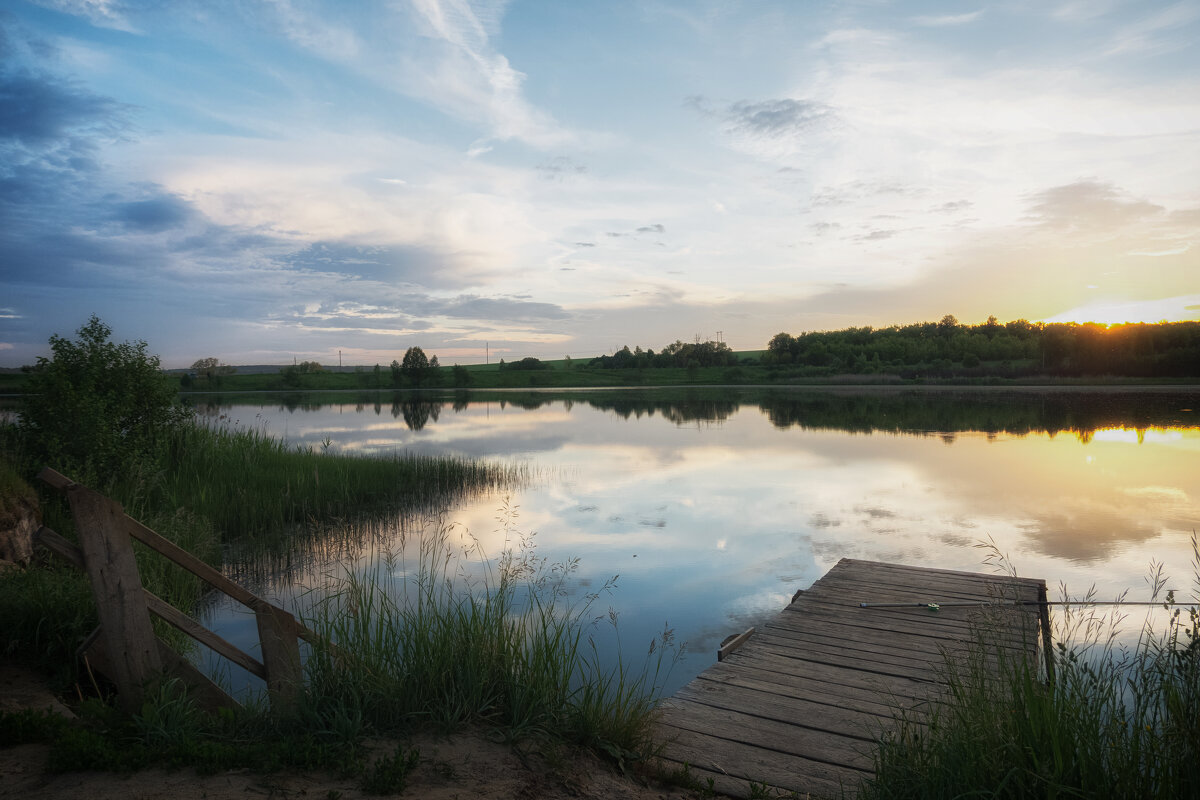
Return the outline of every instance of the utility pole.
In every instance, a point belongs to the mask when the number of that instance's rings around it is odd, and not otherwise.
[[[485,365],[490,363],[490,343],[485,341]]]
[[[343,369],[342,368],[342,352],[340,348],[339,350],[339,370]]]

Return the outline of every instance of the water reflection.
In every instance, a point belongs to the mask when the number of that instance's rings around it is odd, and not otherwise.
[[[709,663],[717,641],[772,614],[844,556],[975,571],[986,570],[978,544],[990,537],[1023,573],[1083,589],[1094,583],[1109,598],[1127,587],[1137,594],[1151,559],[1162,561],[1187,590],[1188,538],[1200,525],[1200,432],[1194,415],[1200,396],[1176,390],[1139,392],[788,391],[695,389],[628,392],[425,394],[278,400],[251,405],[216,402],[204,411],[214,418],[249,419],[293,443],[316,446],[327,438],[344,453],[407,451],[504,459],[534,465],[540,480],[511,494],[522,530],[534,533],[539,554],[555,562],[580,557],[579,591],[620,574],[612,603],[621,616],[623,641],[647,642],[669,622],[694,653],[675,677],[680,684]],[[317,588],[329,570],[359,569],[404,538],[407,523],[400,518],[367,531],[327,530],[301,558],[292,557],[252,574],[286,574],[265,588],[286,595],[289,587]],[[495,518],[500,496],[464,498],[447,513],[464,537],[495,557],[506,542]]]

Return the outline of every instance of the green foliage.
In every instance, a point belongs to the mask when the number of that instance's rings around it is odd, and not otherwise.
[[[82,480],[105,482],[132,462],[149,456],[162,434],[182,418],[171,383],[162,375],[157,357],[148,354],[145,341],[117,344],[108,340],[112,330],[94,315],[79,331],[75,341],[56,335],[50,338],[52,357],[39,359],[30,376],[27,395],[22,404],[20,426],[29,457]]]
[[[733,366],[737,364],[737,357],[725,342],[710,341],[687,343],[678,340],[664,348],[657,356],[652,349],[643,351],[640,345],[631,351],[627,345],[611,356],[601,356],[590,361],[588,366],[592,368],[609,369],[634,369],[679,367],[684,368],[717,367]]]
[[[200,358],[192,364],[191,370],[195,372],[196,379],[203,381],[208,388],[219,388],[224,377],[235,373],[236,369],[230,365],[222,364],[214,357]]]
[[[416,747],[406,751],[402,746],[398,746],[393,754],[380,757],[366,769],[362,779],[362,787],[365,793],[378,795],[401,794],[406,788],[409,775],[419,763],[420,751]]]
[[[13,711],[0,711],[0,748],[51,741],[56,737],[67,721],[63,716],[47,710],[22,709]]]
[[[196,424],[180,426],[165,443],[165,462],[170,465],[142,487],[148,508],[185,509],[208,522],[217,535],[217,542],[266,536],[312,520],[361,516],[396,506],[422,508],[427,504],[439,504],[460,492],[504,486],[523,477],[521,471],[461,459],[407,454],[372,458],[357,458],[295,447],[255,430],[212,430]]]
[[[547,370],[552,368],[551,366],[534,357],[527,357],[517,361],[507,363],[501,362],[501,369],[505,370],[524,371],[528,371]]]
[[[59,683],[69,683],[73,677],[74,652],[96,626],[97,619],[90,587],[82,573],[68,568],[41,567],[27,570],[9,570],[0,576],[0,655],[19,658],[29,661],[54,674]]]
[[[1032,323],[1020,319],[1001,326],[993,316],[981,325],[962,325],[950,314],[937,323],[927,322],[876,329],[868,327],[790,335],[784,331],[771,338],[763,363],[777,367],[796,365],[821,370],[825,376],[852,371],[877,372],[883,368],[907,379],[992,376],[1010,378],[1038,375],[1066,377],[1117,375],[1137,377],[1194,377],[1200,375],[1200,322],[1159,323],[1152,325],[1142,323],[1107,326],[1090,323]]]
[[[429,360],[423,350],[419,347],[410,347],[406,352],[400,365],[400,371],[405,378],[415,384],[420,384],[430,373],[431,368]]]
[[[291,723],[280,723],[262,708],[226,709],[216,714],[203,713],[174,681],[167,680],[150,690],[140,712],[130,717],[97,700],[88,700],[79,708],[80,723],[53,727],[43,739],[52,744],[46,767],[53,772],[92,770],[129,773],[156,764],[171,767],[190,767],[205,775],[235,769],[249,769],[266,773],[288,768],[327,769],[342,773],[354,773],[361,769],[361,747],[356,737],[345,738],[323,720],[309,715]]]
[[[0,527],[14,526],[21,515],[37,508],[38,500],[33,488],[22,479],[15,466],[8,461],[6,453],[0,450]]]

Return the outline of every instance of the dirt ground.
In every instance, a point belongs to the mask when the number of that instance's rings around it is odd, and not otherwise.
[[[695,793],[626,776],[597,758],[572,753],[565,758],[547,758],[534,754],[523,759],[508,746],[491,740],[478,733],[465,733],[450,738],[422,737],[404,741],[405,748],[418,747],[421,761],[410,775],[403,797],[436,800],[479,798],[490,800],[505,798],[564,800],[612,798],[616,800],[661,800],[695,797]],[[311,798],[315,800],[349,800],[367,797],[355,779],[317,772],[258,774],[243,770],[202,777],[191,771],[152,769],[127,775],[93,772],[49,774],[44,769],[49,748],[41,744],[0,749],[0,796],[36,800],[83,798],[90,800],[227,800],[256,798]],[[0,664],[0,710],[49,707],[70,715],[70,711],[49,692],[35,674],[10,665]],[[370,743],[371,753],[390,754],[396,750],[397,742],[379,741]]]

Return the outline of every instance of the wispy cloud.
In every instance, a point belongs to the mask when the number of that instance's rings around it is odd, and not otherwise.
[[[1157,11],[1131,23],[1121,26],[1106,52],[1107,55],[1156,52],[1161,53],[1195,46],[1196,37],[1194,31],[1187,35],[1180,30],[1200,19],[1200,6],[1193,2],[1179,2]]]
[[[132,24],[128,17],[127,4],[119,0],[34,0],[41,5],[61,12],[85,17],[95,26],[135,33],[139,32],[137,27]]]
[[[435,45],[428,55],[429,61],[409,59],[406,66],[418,76],[418,90],[426,100],[456,116],[487,124],[489,137],[501,140],[516,139],[540,147],[555,147],[571,142],[575,137],[560,126],[550,114],[531,105],[521,92],[525,75],[513,67],[507,58],[493,47],[491,39],[498,29],[506,4],[495,0],[473,4],[463,0],[411,0],[412,9],[425,37]]]
[[[928,27],[945,27],[965,25],[975,21],[984,15],[985,9],[980,9],[973,12],[945,15],[919,16],[912,19],[915,24]]]

